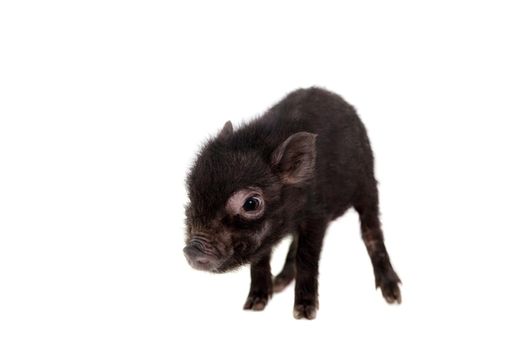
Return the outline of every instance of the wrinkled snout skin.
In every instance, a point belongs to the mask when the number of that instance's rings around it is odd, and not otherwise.
[[[189,264],[194,268],[198,270],[202,270],[215,272],[221,263],[216,254],[212,252],[207,243],[197,239],[192,239],[187,246],[183,250],[186,258]]]
[[[353,207],[360,214],[361,234],[373,266],[376,284],[388,303],[401,303],[400,280],[392,266],[384,242],[379,215],[378,194],[374,171],[373,155],[366,131],[354,108],[337,95],[320,88],[298,89],[288,95],[264,114],[234,130],[231,123],[227,122],[219,133],[205,144],[192,166],[187,179],[189,202],[186,208],[186,245],[183,252],[190,266],[197,270],[220,273],[232,270],[250,263],[251,285],[244,308],[250,310],[263,310],[274,292],[282,291],[295,279],[295,299],[293,313],[295,318],[314,319],[318,309],[318,281],[319,261],[323,240],[329,223]],[[270,266],[272,248],[286,236],[293,237],[282,271],[273,277]]]

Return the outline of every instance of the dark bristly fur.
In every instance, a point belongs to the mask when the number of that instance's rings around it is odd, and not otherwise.
[[[296,279],[294,317],[299,318],[314,319],[318,308],[318,276],[319,260],[324,236],[329,223],[354,206],[360,217],[362,236],[372,263],[377,287],[381,289],[384,297],[388,303],[401,303],[400,280],[392,267],[384,243],[379,216],[377,187],[374,175],[373,156],[365,128],[353,107],[336,94],[319,88],[298,89],[291,93],[260,117],[234,130],[230,122],[226,123],[220,133],[203,147],[190,172],[187,181],[190,202],[186,210],[187,235],[185,253],[189,263],[195,268],[213,272],[226,272],[247,263],[251,264],[251,285],[244,309],[263,310],[274,291],[279,292]],[[291,234],[293,238],[283,269],[272,281],[270,262],[272,248],[284,237]]]

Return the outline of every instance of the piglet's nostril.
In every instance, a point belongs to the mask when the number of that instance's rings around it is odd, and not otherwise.
[[[185,254],[186,258],[191,266],[197,269],[204,270],[210,270],[216,267],[219,261],[216,256],[207,253],[201,250],[199,246],[194,244],[190,244],[186,246],[183,250],[184,254]]]
[[[203,254],[201,250],[197,247],[194,245],[193,244],[186,246],[183,250],[183,251],[187,258],[194,260],[195,259]]]
[[[200,256],[202,257],[197,257],[195,260],[195,262],[201,265],[206,265],[210,263],[210,259],[206,257],[204,257]]]

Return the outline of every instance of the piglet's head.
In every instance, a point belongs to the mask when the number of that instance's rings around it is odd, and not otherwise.
[[[200,152],[187,178],[187,188],[190,201],[186,208],[186,245],[184,253],[190,265],[196,269],[214,272],[225,272],[257,259],[260,255],[265,253],[279,239],[276,231],[282,228],[289,212],[287,208],[297,206],[297,198],[283,193],[287,186],[299,187],[311,180],[315,165],[315,135],[304,131],[292,135],[279,145],[273,148],[264,144],[264,138],[234,133],[231,122],[227,122],[217,137],[209,141]]]

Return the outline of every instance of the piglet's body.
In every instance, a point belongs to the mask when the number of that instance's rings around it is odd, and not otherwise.
[[[379,216],[377,184],[374,176],[373,155],[365,128],[352,107],[337,95],[319,88],[295,90],[260,117],[234,130],[230,122],[226,123],[221,132],[204,146],[188,176],[187,184],[190,201],[186,211],[187,232],[185,254],[193,268],[214,272],[225,272],[247,263],[251,264],[251,287],[244,309],[263,310],[273,292],[281,291],[295,279],[295,294],[294,317],[314,319],[318,306],[318,268],[323,239],[329,223],[353,206],[359,214],[362,236],[373,265],[376,283],[389,303],[401,303],[399,279],[392,267],[384,244]],[[270,263],[272,249],[285,235],[292,235],[293,239],[282,271],[272,279]]]

